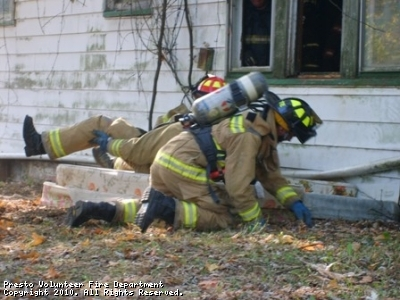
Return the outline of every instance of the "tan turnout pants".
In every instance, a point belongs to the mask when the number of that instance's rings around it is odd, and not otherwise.
[[[56,159],[68,155],[72,153],[90,148],[96,145],[89,142],[95,137],[92,130],[100,130],[105,132],[114,139],[128,139],[140,136],[140,131],[122,118],[112,119],[102,115],[98,116],[95,116],[71,126],[65,127],[43,132],[42,135],[42,140],[45,151],[51,159]]]
[[[168,196],[172,196],[181,200],[176,200],[176,209],[174,225],[174,229],[183,228],[191,228],[202,231],[207,230],[224,229],[235,223],[233,216],[230,212],[229,202],[229,196],[223,188],[216,185],[212,186],[221,203],[217,204],[211,196],[207,184],[202,184],[196,183],[190,180],[186,180],[175,173],[157,164],[153,164],[150,179],[152,187]]]

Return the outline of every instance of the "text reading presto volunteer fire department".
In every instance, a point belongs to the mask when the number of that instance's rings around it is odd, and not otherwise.
[[[144,296],[183,296],[183,293],[179,289],[171,290],[166,289],[166,288],[162,281],[156,282],[124,282],[114,281],[110,282],[90,281],[85,283],[81,282],[70,282],[66,281],[62,282],[48,281],[26,282],[28,281],[14,282],[4,280],[3,285],[2,294],[11,297],[27,297],[31,296],[35,297],[48,296],[63,297],[68,296],[72,297],[79,296],[102,296],[121,297]]]

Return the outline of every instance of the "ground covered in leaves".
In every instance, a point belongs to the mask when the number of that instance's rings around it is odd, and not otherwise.
[[[0,182],[0,299],[34,299],[36,294],[39,298],[54,299],[281,299],[400,299],[400,232],[398,223],[329,221],[317,220],[314,228],[307,229],[292,220],[270,224],[269,228],[250,232],[242,228],[210,233],[199,233],[183,230],[172,233],[162,228],[152,228],[145,234],[141,234],[134,225],[122,226],[110,226],[99,221],[91,221],[79,228],[70,229],[63,225],[66,210],[45,208],[40,203],[41,185]]]

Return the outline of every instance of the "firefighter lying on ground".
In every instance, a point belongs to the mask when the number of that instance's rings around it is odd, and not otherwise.
[[[53,160],[70,154],[79,151],[94,147],[93,154],[97,163],[104,167],[136,171],[142,173],[149,173],[151,164],[157,152],[168,140],[177,135],[183,130],[179,122],[173,123],[174,115],[189,113],[187,108],[183,103],[157,120],[156,128],[147,133],[142,129],[134,127],[122,118],[112,119],[102,115],[93,117],[71,126],[43,132],[39,135],[33,124],[33,119],[29,116],[25,117],[23,128],[23,135],[25,143],[25,152],[27,157],[46,154]],[[196,99],[221,87],[226,84],[222,78],[208,74],[198,81],[191,90],[192,98]],[[108,156],[106,151],[118,158],[113,160]],[[99,143],[103,147],[96,147]]]
[[[309,227],[313,225],[310,211],[304,205],[293,188],[289,186],[281,174],[277,150],[277,143],[290,140],[295,135],[302,144],[316,135],[316,127],[323,122],[306,102],[297,98],[280,99],[269,91],[266,101],[250,103],[250,109],[234,115],[211,127],[211,137],[217,150],[219,176],[223,177],[224,185],[223,189],[210,178],[210,165],[193,133],[185,130],[170,141],[159,150],[150,170],[150,186],[145,192],[141,200],[135,199],[117,201],[115,204],[104,202],[79,201],[68,210],[66,224],[75,228],[90,219],[96,219],[117,223],[135,222],[144,233],[155,219],[161,219],[174,228],[189,228],[197,230],[208,230],[223,229],[234,225],[235,216],[239,216],[242,222],[253,224],[264,224],[264,220],[252,186],[253,180],[258,180],[266,190],[276,197],[282,205],[290,210]]]

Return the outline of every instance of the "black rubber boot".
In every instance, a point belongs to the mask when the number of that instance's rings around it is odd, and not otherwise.
[[[73,227],[77,227],[90,219],[103,220],[108,222],[112,221],[116,213],[116,208],[113,204],[106,202],[94,202],[78,200],[76,204],[68,209],[66,220],[66,225]]]
[[[141,228],[141,231],[143,234],[155,219],[160,219],[164,221],[169,225],[173,225],[175,217],[175,201],[172,197],[166,196],[160,192],[152,188],[146,194],[146,190],[142,199],[142,205],[136,216],[135,223],[137,225]]]
[[[110,157],[110,156],[107,152],[103,151],[100,147],[95,147],[92,149],[92,153],[95,160],[97,164],[99,164],[101,167],[106,168],[113,169],[114,167],[115,159]]]
[[[36,155],[46,154],[46,153],[43,146],[41,136],[36,130],[33,124],[33,120],[31,116],[26,115],[23,126],[23,137],[26,145],[24,149],[25,149],[26,156],[28,157]]]

